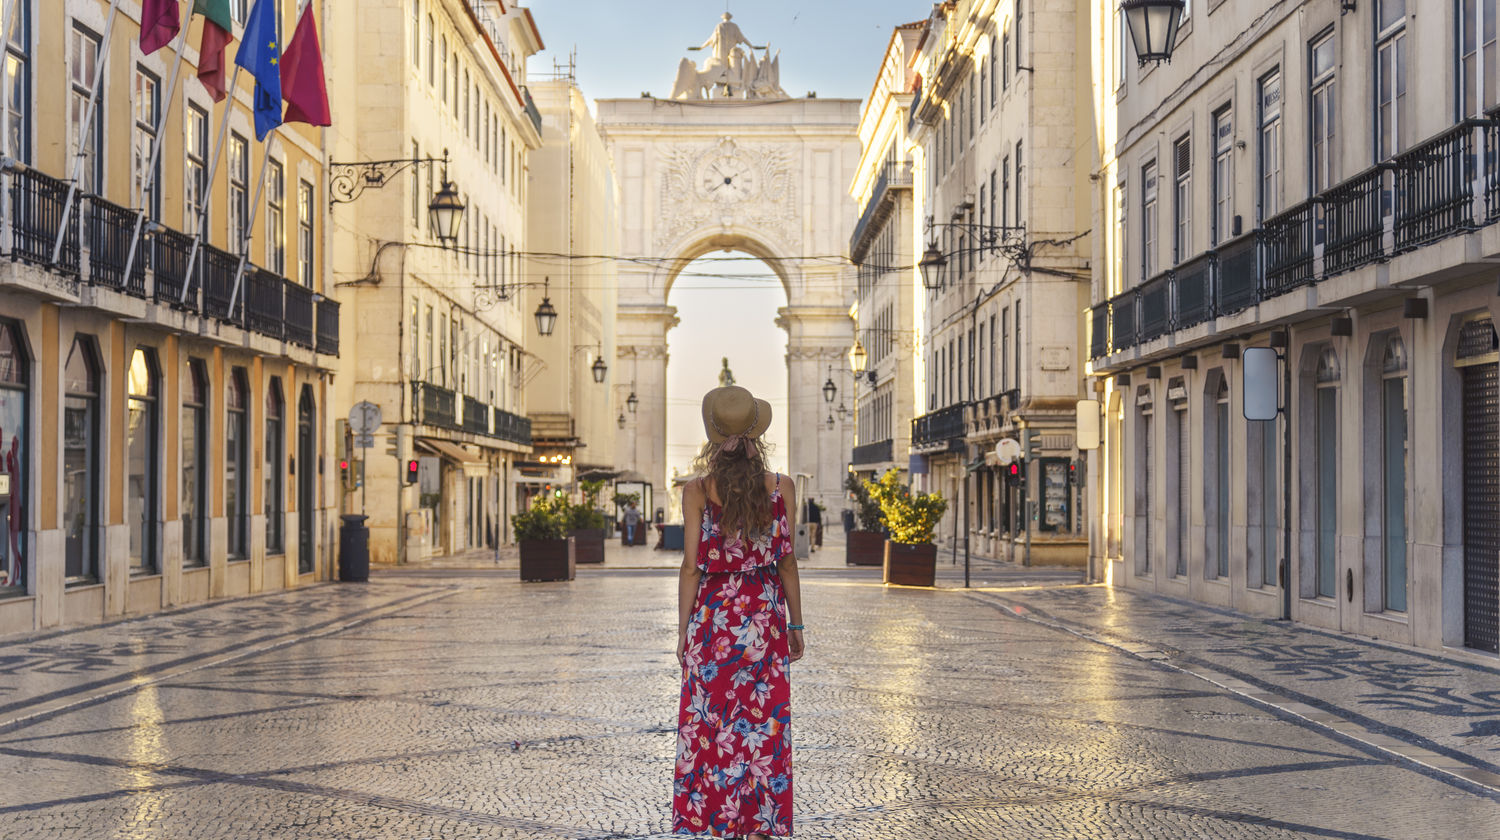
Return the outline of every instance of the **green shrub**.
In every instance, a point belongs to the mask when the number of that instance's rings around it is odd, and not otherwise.
[[[891,541],[901,544],[912,545],[931,543],[936,529],[947,507],[947,501],[939,494],[917,493],[913,494],[908,486],[901,483],[897,470],[890,470],[876,482],[864,481],[866,490],[879,506],[888,527]]]
[[[516,514],[511,517],[516,540],[548,540],[564,538],[567,527],[567,508],[570,507],[565,500],[555,500],[540,496],[533,503],[530,509]]]
[[[567,526],[569,530],[607,529],[609,527],[610,521],[607,515],[595,509],[587,503],[577,505],[568,505],[566,510]]]
[[[870,492],[856,474],[851,472],[847,474],[846,489],[853,497],[859,531],[883,532],[886,526],[880,506],[871,496]]]

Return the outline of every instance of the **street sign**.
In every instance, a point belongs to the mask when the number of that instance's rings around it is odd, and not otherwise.
[[[1249,421],[1268,421],[1278,419],[1278,357],[1275,349],[1268,347],[1252,347],[1244,350],[1242,355],[1243,417]]]
[[[350,429],[353,434],[367,436],[373,434],[379,427],[382,421],[380,407],[368,401],[362,401],[352,406],[349,418]],[[368,448],[374,444],[367,444],[364,448]]]
[[[1006,466],[1022,456],[1022,446],[1016,439],[1007,437],[999,440],[993,450],[998,464]]]
[[[369,434],[358,434],[354,436],[354,446],[357,448],[368,449],[374,447],[374,436]]]
[[[1086,451],[1098,449],[1101,443],[1100,414],[1101,408],[1098,400],[1086,399],[1077,401],[1076,406],[1075,436],[1077,449]]]

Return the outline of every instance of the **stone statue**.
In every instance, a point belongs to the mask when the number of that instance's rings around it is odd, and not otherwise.
[[[735,384],[735,377],[730,369],[727,357],[723,357],[722,362],[723,366],[719,376],[719,382],[721,387],[731,386]]]
[[[732,20],[732,15],[726,12],[708,40],[698,47],[688,47],[690,51],[708,50],[712,53],[700,69],[689,59],[681,59],[671,97],[676,100],[709,100],[732,99],[771,100],[789,98],[779,84],[779,53],[774,57],[769,54],[769,47],[753,45]],[[765,58],[757,58],[755,50],[766,50]]]

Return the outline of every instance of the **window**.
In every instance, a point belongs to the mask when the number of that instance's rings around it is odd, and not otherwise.
[[[989,61],[981,60],[976,62],[979,71],[978,86],[979,112],[979,122],[982,127],[984,123],[989,102],[988,90],[989,86],[988,75]],[[981,42],[981,46],[993,52],[994,46],[986,36]]]
[[[1279,546],[1277,529],[1280,499],[1278,476],[1279,451],[1277,420],[1265,421],[1250,421],[1246,422],[1247,438],[1248,497],[1247,512],[1247,585],[1251,588],[1279,586],[1278,566]]]
[[[1309,102],[1311,111],[1309,123],[1311,135],[1309,146],[1311,154],[1310,177],[1310,190],[1314,195],[1333,186],[1337,169],[1336,124],[1338,119],[1335,76],[1336,68],[1336,44],[1334,33],[1330,31],[1313,42],[1310,48],[1310,64],[1312,84]]]
[[[1014,53],[1016,74],[1019,81],[1019,73],[1022,68],[1022,42],[1024,26],[1022,0],[1015,0],[1015,24]]]
[[[1127,62],[1126,47],[1129,41],[1126,29],[1126,18],[1117,4],[1114,10],[1113,41],[1115,56],[1114,69],[1114,86],[1117,91],[1125,83],[1128,67]]]
[[[127,477],[126,494],[126,522],[128,529],[130,571],[132,575],[157,573],[156,524],[158,517],[157,490],[160,461],[158,442],[158,418],[157,405],[159,378],[154,351],[139,347],[133,352],[127,379],[128,392],[126,434]]]
[[[1022,303],[1018,300],[1014,305],[1014,382],[1011,389],[1019,391],[1022,387],[1022,345],[1021,341],[1022,331]]]
[[[410,308],[411,365],[410,370],[410,380],[414,382],[422,380],[419,309],[418,302],[414,299]]]
[[[4,535],[14,535],[0,540],[0,594],[20,594],[25,591],[27,550],[25,518],[31,507],[32,473],[29,468],[28,425],[29,389],[29,360],[19,324],[9,321],[0,321],[0,475],[5,479],[0,494],[0,525],[7,528]]]
[[[1174,263],[1181,263],[1191,255],[1192,201],[1191,145],[1189,136],[1183,136],[1174,145],[1173,153],[1175,186],[1174,195]]]
[[[156,167],[152,168],[160,110],[159,80],[142,67],[138,67],[135,74],[134,105],[134,127],[132,149],[133,168],[132,201],[152,218],[160,218],[160,194],[158,172],[160,161],[156,160]]]
[[[226,395],[225,466],[225,512],[228,536],[228,554],[235,559],[249,559],[248,530],[250,488],[248,395],[249,391],[245,368],[236,367],[232,371]]]
[[[999,389],[997,375],[996,358],[997,352],[996,347],[998,343],[996,333],[996,316],[992,314],[989,320],[989,334],[990,338],[989,351],[989,378],[988,389],[991,394],[997,393]]]
[[[206,110],[190,102],[185,127],[186,167],[185,179],[184,226],[190,233],[198,230],[200,215],[208,210],[205,198],[207,191],[206,164],[209,150],[208,131],[209,114]]]
[[[1375,123],[1377,162],[1387,160],[1404,149],[1404,141],[1406,118],[1406,0],[1376,0],[1377,39]]]
[[[267,554],[278,554],[284,551],[284,530],[283,475],[286,463],[283,455],[285,444],[284,415],[284,403],[279,377],[271,376],[269,380],[265,403],[264,475],[263,506],[265,518],[265,545]]]
[[[314,189],[312,184],[305,180],[299,180],[298,189],[298,259],[297,278],[300,283],[308,288],[312,288],[314,281],[314,251],[315,247],[314,208]]]
[[[425,322],[426,351],[424,355],[426,366],[422,371],[419,379],[424,382],[430,381],[431,372],[437,367],[437,356],[435,355],[434,308],[430,305],[426,307]]]
[[[421,65],[422,49],[421,24],[421,0],[411,0],[412,18],[411,22],[412,30],[411,39],[412,59],[414,64],[420,72]]]
[[[466,67],[463,72],[463,84],[462,88],[463,92],[463,130],[465,138],[471,137],[471,105],[472,101],[470,93],[471,89],[471,85],[469,72]]]
[[[1124,287],[1126,258],[1126,215],[1127,201],[1125,184],[1121,182],[1114,189],[1113,213],[1112,270],[1109,279],[1108,295],[1112,297],[1122,292]]]
[[[248,140],[237,134],[231,134],[229,149],[229,161],[228,232],[233,248],[236,253],[244,247],[247,231],[249,192],[248,194],[249,171],[249,161]]]
[[[1003,29],[1001,38],[1002,42],[1001,53],[1002,77],[1002,89],[1008,89],[1011,71],[1010,62],[1010,34],[1007,24],[1007,28]]]
[[[1173,561],[1171,574],[1178,577],[1186,575],[1190,541],[1192,460],[1190,450],[1191,435],[1188,425],[1188,401],[1183,378],[1171,379],[1167,390],[1172,409],[1168,417],[1168,457],[1172,462],[1169,467],[1169,496],[1173,501],[1172,543],[1170,547]]]
[[[445,34],[439,37],[439,61],[438,66],[440,99],[445,106],[448,101],[449,92],[448,69],[448,42]]]
[[[231,0],[231,11],[234,23],[244,24],[248,15],[248,4],[249,0]]]
[[[284,168],[280,162],[273,160],[269,164],[266,188],[267,196],[266,236],[267,240],[267,268],[281,277],[285,274],[285,226],[284,222],[285,180]]]
[[[1205,479],[1205,513],[1211,524],[1207,542],[1208,556],[1205,566],[1206,578],[1228,579],[1229,531],[1230,527],[1229,506],[1230,485],[1229,464],[1229,436],[1230,416],[1228,380],[1221,372],[1217,372],[1217,383],[1212,392],[1213,408],[1204,415],[1208,425],[1205,436],[1205,466],[1212,471]]]
[[[5,106],[8,110],[9,124],[9,136],[5,138],[7,152],[25,164],[31,162],[31,80],[30,75],[31,3],[21,3],[12,27],[11,39],[5,46]]]
[[[205,472],[208,468],[207,449],[207,425],[208,381],[206,365],[202,359],[189,359],[181,412],[181,459],[180,506],[184,566],[202,566],[208,562],[207,541],[207,485]]]
[[[1314,404],[1313,479],[1315,483],[1312,511],[1315,534],[1314,548],[1315,582],[1314,594],[1319,597],[1336,597],[1337,542],[1338,422],[1337,405],[1339,374],[1338,361],[1332,349],[1325,349],[1320,356],[1315,373]]]
[[[1142,282],[1155,275],[1159,266],[1157,250],[1158,245],[1157,234],[1158,219],[1157,188],[1157,163],[1153,160],[1142,167],[1142,180],[1141,253]]]
[[[421,171],[424,167],[420,166],[411,166],[410,171],[410,182],[409,186],[411,207],[411,220],[414,227],[421,229],[422,214]],[[420,159],[420,150],[418,142],[413,140],[411,145],[412,149],[412,157],[415,161]]]
[[[434,38],[435,25],[433,15],[427,15],[426,30],[427,79],[430,86],[434,86],[436,82],[435,73],[435,61]]]
[[[1459,32],[1459,118],[1481,116],[1500,102],[1500,83],[1496,76],[1496,23],[1497,9],[1496,0],[1457,0]]]
[[[988,76],[989,86],[989,100],[991,109],[998,106],[998,87],[1000,74],[999,52],[993,44],[990,51]]]
[[[1282,205],[1282,141],[1281,111],[1282,93],[1281,76],[1279,70],[1263,76],[1259,83],[1259,122],[1258,177],[1257,181],[1259,218],[1263,220],[1279,213]]]
[[[1213,213],[1211,228],[1211,245],[1217,245],[1234,236],[1232,191],[1233,187],[1233,165],[1232,161],[1233,129],[1232,110],[1228,105],[1213,113],[1214,167],[1212,181],[1212,199]]]
[[[1022,152],[1022,141],[1017,140],[1015,148],[1015,226],[1019,227],[1024,225],[1024,219],[1022,211],[1024,199],[1024,189],[1023,182],[1024,172]]]
[[[92,90],[98,68],[100,38],[82,27],[75,25],[72,32],[72,53],[69,70],[71,94],[69,108],[69,134],[74,144],[83,143],[81,155],[85,158],[78,187],[85,194],[98,194],[104,181],[103,167],[104,155],[100,151],[104,146],[103,107],[95,114],[86,139],[82,136],[89,108]]]
[[[955,402],[964,402],[967,398],[966,393],[965,338],[961,333],[956,340],[957,345],[956,358],[956,387]]]
[[[79,336],[73,341],[65,367],[64,432],[64,470],[65,576],[69,583],[91,582],[98,579],[98,542],[99,512],[98,508],[99,452],[99,403],[102,376],[96,346],[90,338]]]
[[[1154,465],[1153,418],[1154,404],[1149,386],[1142,385],[1137,388],[1136,402],[1138,414],[1136,452],[1137,462],[1134,516],[1137,530],[1137,551],[1136,573],[1140,575],[1150,574],[1152,567],[1152,526],[1154,511],[1152,503],[1152,492]]]
[[[1403,613],[1407,609],[1406,488],[1408,450],[1407,429],[1407,361],[1403,342],[1398,336],[1391,336],[1383,352],[1380,401],[1381,443],[1381,609]]]
[[[1010,159],[1008,155],[1002,159],[1002,178],[1001,185],[1002,195],[1000,204],[1001,214],[1000,225],[1008,227],[1010,223],[1010,200],[1011,190]]]

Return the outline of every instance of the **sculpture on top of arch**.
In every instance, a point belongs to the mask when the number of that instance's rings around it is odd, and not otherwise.
[[[681,59],[671,99],[696,101],[755,100],[780,100],[789,98],[779,83],[779,50],[773,57],[768,46],[755,46],[743,33],[726,11],[710,38],[700,46],[687,48],[692,51],[709,50],[711,54],[700,69],[688,58]],[[756,50],[764,51],[758,59]]]

